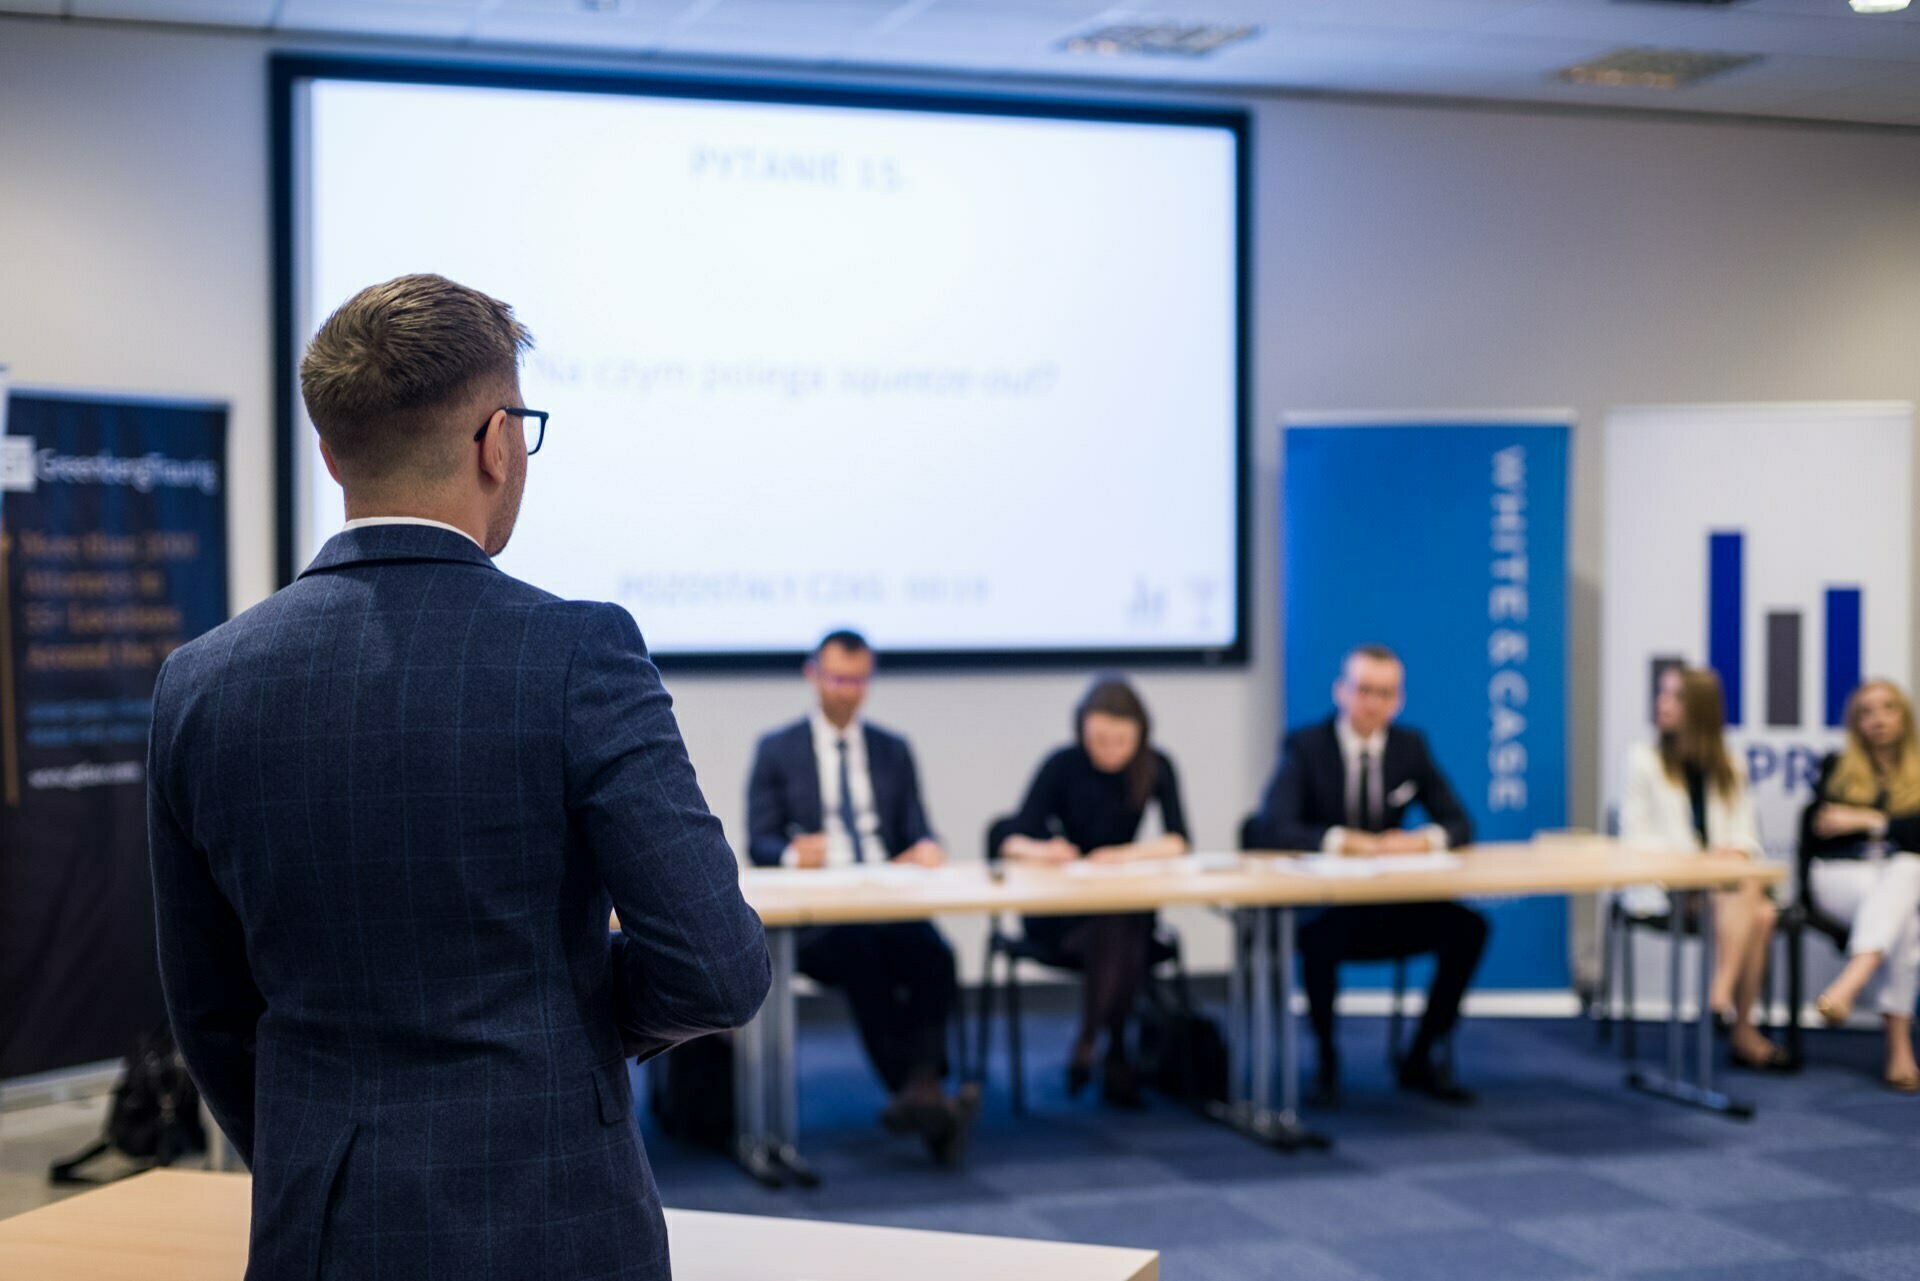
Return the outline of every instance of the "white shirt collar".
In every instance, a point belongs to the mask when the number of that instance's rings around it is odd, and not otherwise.
[[[864,724],[857,714],[844,729],[838,728],[829,721],[817,706],[808,714],[816,743],[830,744],[842,738],[847,740],[850,752],[864,745]]]
[[[1364,750],[1375,760],[1379,760],[1383,752],[1387,735],[1386,727],[1378,730],[1363,740],[1355,731],[1346,717],[1342,716],[1336,720],[1336,732],[1343,756],[1351,759]]]
[[[380,526],[402,525],[421,526],[437,528],[458,534],[484,551],[484,547],[466,531],[448,523],[427,518],[404,516],[384,516],[359,518],[347,521],[343,528],[347,531]]]

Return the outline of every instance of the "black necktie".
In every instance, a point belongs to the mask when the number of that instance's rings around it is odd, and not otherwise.
[[[1358,757],[1358,767],[1359,773],[1357,793],[1358,826],[1364,831],[1373,831],[1377,826],[1373,812],[1371,776],[1372,760],[1370,753],[1363,748]]]
[[[839,763],[839,776],[840,798],[839,809],[841,820],[850,840],[854,860],[857,864],[865,861],[851,791],[847,740],[842,737],[837,740]]]

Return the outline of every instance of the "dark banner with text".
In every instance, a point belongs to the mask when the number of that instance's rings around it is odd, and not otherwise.
[[[0,1079],[119,1057],[164,1018],[156,966],[146,837],[144,767],[153,685],[159,665],[172,650],[227,617],[226,407],[16,391],[0,424]]]

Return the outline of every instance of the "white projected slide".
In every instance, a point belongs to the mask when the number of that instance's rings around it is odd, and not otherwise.
[[[1110,650],[1218,651],[1237,642],[1236,135],[1230,128],[315,78],[295,114],[295,332],[302,342],[359,287],[409,272],[435,271],[510,301],[538,343],[523,369],[524,404],[553,413],[544,449],[531,463],[523,518],[500,567],[560,595],[622,603],[660,654],[794,653],[835,625],[862,628],[882,650],[981,653]],[[342,522],[341,500],[298,413],[296,570]]]

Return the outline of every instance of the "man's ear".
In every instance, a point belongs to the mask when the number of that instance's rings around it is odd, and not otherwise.
[[[483,478],[497,485],[505,484],[511,474],[508,463],[507,416],[503,409],[496,409],[488,420],[486,431],[478,445],[479,453],[479,465]]]
[[[340,469],[334,456],[325,439],[321,438],[319,442],[321,454],[329,474],[335,482],[345,488],[345,484],[341,477]]]

